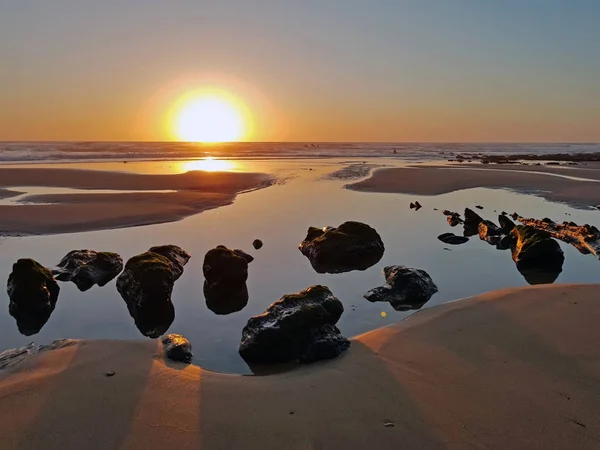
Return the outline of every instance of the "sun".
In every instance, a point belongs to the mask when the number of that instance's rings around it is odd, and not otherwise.
[[[174,115],[173,124],[174,137],[182,141],[207,143],[230,142],[242,140],[245,134],[245,124],[244,115],[241,109],[233,100],[222,94],[202,94],[191,96],[183,100]]]

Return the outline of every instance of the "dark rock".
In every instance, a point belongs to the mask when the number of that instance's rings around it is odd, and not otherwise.
[[[262,248],[263,246],[263,242],[260,240],[259,239],[255,239],[252,244],[255,249],[257,250]]]
[[[232,250],[222,245],[220,245],[215,248],[208,251],[205,256],[203,264],[203,271],[206,281],[210,288],[218,286],[241,287],[246,281],[248,277],[248,264],[254,260],[252,256],[238,249]]]
[[[442,214],[446,216],[448,216],[454,214],[455,214],[455,213],[449,210],[444,209],[443,211],[442,209]]]
[[[478,234],[479,224],[484,221],[479,215],[472,210],[466,207],[464,214],[464,236],[473,236]]]
[[[513,220],[518,220],[519,216],[516,212],[513,212],[513,213],[509,215]]]
[[[108,371],[110,372],[105,372],[104,376],[105,375],[107,377],[112,377],[116,374],[115,373],[114,371]]]
[[[166,252],[166,247],[161,247],[163,254],[151,251],[135,256],[128,260],[123,271],[117,280],[117,290],[125,301],[130,314],[134,320],[137,327],[143,335],[153,338],[157,338],[166,332],[174,320],[175,314],[174,307],[171,301],[171,295],[174,284],[183,272],[182,262],[187,262],[186,258],[181,256],[187,253],[177,247],[173,248]]]
[[[73,250],[63,257],[56,267],[52,272],[58,281],[71,281],[77,286],[80,291],[87,291],[95,284],[101,287],[105,285],[117,276],[123,268],[123,261],[120,255],[110,252],[98,252],[91,250]]]
[[[417,200],[414,204],[415,208],[415,210],[418,210],[422,208],[422,206]]]
[[[547,218],[541,220],[537,219],[518,217],[518,219],[522,224],[530,226],[538,230],[548,233],[555,238],[572,245],[576,248],[583,254],[592,254],[600,259],[600,231],[594,226],[586,224],[580,226],[572,221],[560,223],[555,222]]]
[[[448,224],[452,227],[454,227],[464,222],[461,218],[459,213],[454,212],[453,214],[447,215],[447,220]]]
[[[335,325],[344,311],[342,303],[324,286],[316,285],[296,294],[285,295],[278,301],[269,306],[264,314],[250,318],[243,330],[238,353],[250,364],[266,364],[298,361],[307,363],[336,357],[342,353],[350,346],[350,342],[342,336]]]
[[[469,238],[462,236],[458,236],[452,233],[444,233],[440,235],[439,234],[438,239],[441,241],[447,244],[455,245],[459,245],[465,243],[469,241]]]
[[[425,271],[418,269],[414,269],[397,265],[385,267],[383,271],[386,281],[386,285],[369,290],[364,296],[369,302],[389,302],[395,310],[400,311],[419,309],[439,290],[431,278]]]
[[[515,223],[509,218],[505,215],[502,214],[498,216],[500,227],[500,228],[503,234],[506,234],[510,233],[515,226]]]
[[[193,356],[191,344],[189,340],[180,334],[170,334],[165,337],[162,340],[166,357],[174,361],[190,364]]]
[[[177,268],[181,268],[181,273],[183,273],[183,268],[187,263],[191,257],[189,253],[179,247],[175,245],[164,245],[158,246],[151,247],[148,251],[156,253],[166,257],[168,259],[175,264]]]
[[[475,208],[482,210],[484,209],[484,207],[480,205],[476,205]]]
[[[512,250],[512,256],[517,265],[519,271],[530,284],[536,284],[551,283],[555,281],[558,276],[562,271],[562,267],[564,260],[564,255],[557,241],[551,238],[547,232],[537,230],[533,227],[522,225],[518,225],[513,229],[511,233],[515,240]]]
[[[219,283],[212,285],[205,281],[203,289],[207,307],[214,313],[218,315],[228,315],[240,311],[246,307],[249,299],[249,295],[246,283],[230,286]]]
[[[505,211],[502,211],[500,214],[503,216],[505,216],[509,214]]]
[[[356,270],[365,270],[375,264],[382,258],[384,251],[384,245],[377,231],[364,223],[348,221],[342,224],[337,228],[328,227],[321,229],[310,227],[304,240],[299,247],[300,251],[309,259],[313,268],[319,273],[338,273]]]
[[[478,233],[481,240],[484,240],[491,244],[495,245],[499,242],[501,238],[502,232],[494,223],[488,220],[484,220],[478,224]]]
[[[412,201],[409,206],[411,210],[412,209],[415,209],[416,207],[416,206]]]
[[[19,259],[13,266],[12,272],[9,276],[7,283],[7,291],[9,298],[9,313],[16,321],[19,332],[26,336],[37,334],[46,323],[53,311],[57,302],[60,289],[50,271],[32,259]]]
[[[515,237],[511,234],[509,234],[501,237],[499,241],[497,242],[496,247],[499,250],[506,250],[510,249],[514,246],[516,241]]]

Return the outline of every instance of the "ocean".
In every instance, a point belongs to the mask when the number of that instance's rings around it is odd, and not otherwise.
[[[129,161],[141,160],[148,161],[189,159],[209,157],[245,159],[252,158],[298,158],[391,157],[407,161],[427,161],[446,160],[457,154],[530,154],[539,155],[561,153],[593,153],[600,152],[600,143],[418,143],[260,143],[256,142],[216,144],[204,144],[173,142],[1,142],[0,147],[0,163],[27,163]]]

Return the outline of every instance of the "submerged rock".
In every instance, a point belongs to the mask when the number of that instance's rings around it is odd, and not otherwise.
[[[431,278],[424,270],[405,267],[405,266],[396,265],[385,267],[383,271],[386,281],[386,285],[369,290],[364,296],[369,302],[389,302],[395,310],[400,311],[419,309],[439,290]]]
[[[110,252],[99,252],[91,250],[73,250],[63,257],[52,272],[58,281],[72,281],[80,291],[87,291],[96,284],[101,287],[105,285],[117,276],[123,268],[123,261],[120,255]]]
[[[295,294],[285,295],[278,301],[270,305],[263,314],[250,318],[243,331],[238,353],[250,364],[265,364],[298,361],[306,363],[333,358],[341,354],[350,346],[350,342],[343,337],[335,325],[344,311],[342,303],[324,286],[317,285]]]
[[[191,342],[186,338],[179,334],[170,334],[162,339],[165,355],[168,358],[174,361],[186,363],[190,364],[193,356]]]
[[[174,245],[170,252],[164,247],[160,247],[164,254],[149,251],[133,257],[127,261],[124,270],[117,280],[117,290],[125,301],[130,314],[134,320],[137,327],[143,335],[153,338],[157,338],[166,332],[174,320],[175,314],[174,307],[171,301],[171,295],[174,284],[183,272],[183,261],[187,262],[187,259],[181,257],[185,252]]]
[[[473,236],[479,234],[479,225],[484,219],[479,216],[479,215],[469,208],[465,208],[464,215],[464,236]]]
[[[513,229],[511,233],[515,240],[512,250],[512,256],[517,265],[519,271],[530,284],[534,284],[553,283],[561,272],[564,261],[564,254],[558,243],[546,232],[537,230],[533,227],[522,225],[518,225]]]
[[[9,313],[16,321],[19,332],[26,336],[37,334],[47,322],[54,309],[57,302],[60,289],[51,272],[33,259],[19,259],[13,266],[12,272],[9,276],[7,283],[7,291],[9,298]]]
[[[262,248],[263,246],[263,242],[259,239],[255,239],[252,244],[255,249],[258,250]]]
[[[299,247],[300,251],[309,259],[313,268],[319,273],[340,273],[355,270],[365,270],[375,264],[382,258],[384,251],[384,245],[377,231],[364,223],[348,221],[336,228],[328,227],[321,229],[310,227],[304,240]]]
[[[207,308],[217,315],[228,315],[240,311],[246,307],[249,299],[249,295],[246,282],[239,286],[234,286],[230,287],[225,285],[216,284],[211,287],[205,280],[203,290]]]
[[[462,236],[458,236],[452,233],[444,233],[440,235],[439,234],[438,239],[441,241],[447,244],[454,245],[458,245],[463,244],[469,241],[469,238],[467,237]]]

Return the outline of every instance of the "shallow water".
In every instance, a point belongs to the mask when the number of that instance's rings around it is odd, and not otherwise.
[[[325,284],[344,303],[345,311],[338,325],[344,335],[348,337],[396,322],[408,316],[411,312],[398,312],[385,303],[368,303],[362,296],[368,290],[383,283],[382,268],[387,265],[401,264],[426,270],[440,289],[426,307],[496,289],[528,285],[511,260],[510,251],[500,251],[475,237],[462,246],[449,246],[437,240],[439,234],[450,231],[460,234],[460,229],[451,229],[440,211],[446,209],[461,211],[467,206],[483,205],[482,217],[494,220],[500,211],[517,212],[524,216],[543,217],[600,225],[600,212],[586,211],[505,190],[471,189],[433,197],[366,193],[342,189],[347,180],[331,180],[323,176],[340,168],[341,160],[296,160],[292,161],[247,161],[237,165],[237,170],[268,171],[282,177],[286,181],[262,190],[239,195],[234,204],[205,212],[178,222],[133,228],[61,235],[0,239],[0,278],[7,280],[13,263],[19,258],[30,257],[49,267],[53,266],[70,250],[84,248],[119,252],[125,260],[155,245],[176,243],[193,255],[182,276],[176,283],[173,294],[176,317],[168,332],[181,333],[190,339],[194,348],[194,363],[213,370],[226,372],[249,373],[249,369],[237,353],[242,328],[250,316],[262,313],[268,305],[285,294],[299,291],[313,284]],[[136,328],[124,302],[117,292],[114,280],[106,286],[82,293],[71,283],[60,283],[61,290],[56,309],[38,336],[26,337],[19,334],[14,319],[8,315],[8,299],[4,290],[0,295],[0,350],[22,346],[32,341],[46,343],[59,338],[145,339]],[[382,237],[386,250],[382,260],[368,270],[337,274],[317,274],[297,248],[310,226],[338,225],[347,220],[362,221],[374,227]],[[217,316],[207,308],[202,290],[202,265],[204,253],[219,244],[245,250],[256,258],[249,266],[249,304],[242,311],[226,316]],[[599,282],[600,261],[590,255],[581,255],[575,248],[561,243],[566,257],[562,272],[555,282]],[[126,163],[127,169],[149,173],[181,170],[168,162]],[[424,207],[418,211],[410,210],[408,204],[417,199]],[[254,250],[251,244],[257,237],[265,243],[262,249]]]

